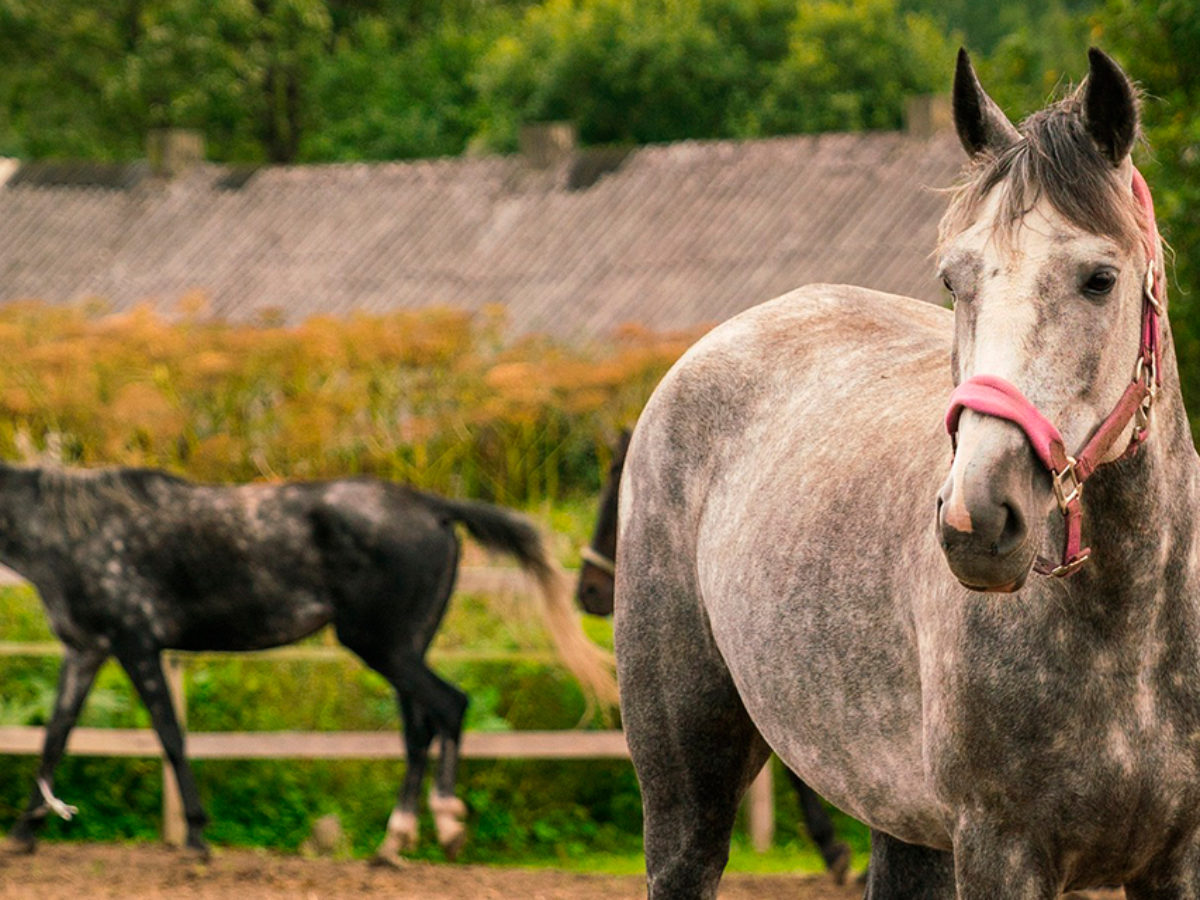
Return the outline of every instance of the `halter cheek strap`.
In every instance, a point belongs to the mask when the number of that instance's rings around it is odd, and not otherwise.
[[[1162,259],[1150,190],[1141,174],[1135,169],[1133,175],[1133,194],[1147,217],[1144,237],[1150,260],[1143,286],[1143,310],[1139,354],[1132,379],[1115,406],[1076,455],[1067,455],[1061,432],[1013,384],[995,375],[978,375],[964,381],[953,391],[944,423],[955,448],[959,421],[964,408],[1009,421],[1022,428],[1036,456],[1049,471],[1058,505],[1065,519],[1065,538],[1061,563],[1055,564],[1040,557],[1033,568],[1041,574],[1064,578],[1078,570],[1090,556],[1090,548],[1081,547],[1082,487],[1132,421],[1135,425],[1128,444],[1118,460],[1133,455],[1148,434],[1149,414],[1161,382],[1161,318],[1164,314]]]

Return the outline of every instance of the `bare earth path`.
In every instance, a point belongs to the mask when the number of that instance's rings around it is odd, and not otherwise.
[[[397,898],[404,900],[640,900],[646,895],[642,877],[580,874],[551,870],[432,864],[415,861],[399,871],[374,868],[361,861],[336,861],[241,850],[218,850],[209,865],[184,861],[177,851],[153,845],[75,844],[44,843],[34,856],[0,855],[0,900],[83,900],[87,898],[181,898],[185,900],[232,898],[316,900],[347,897]],[[724,879],[720,900],[850,900],[861,896],[861,888],[834,886],[826,876],[753,876],[733,874]]]

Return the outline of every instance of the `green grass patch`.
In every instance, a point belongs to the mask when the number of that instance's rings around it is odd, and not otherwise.
[[[468,760],[462,764],[459,795],[468,803],[470,838],[461,857],[466,862],[553,866],[585,871],[641,872],[641,800],[632,767],[627,760],[566,761]],[[355,856],[369,855],[381,840],[403,773],[402,761],[288,760],[197,761],[194,767],[211,823],[207,833],[214,844],[297,850],[315,819],[330,812],[339,815]],[[232,655],[185,657],[189,727],[194,731],[367,730],[394,732],[399,746],[399,716],[391,687],[349,654],[331,659],[294,660]],[[583,693],[562,667],[539,658],[473,662],[454,658],[456,651],[544,654],[552,648],[531,598],[456,596],[433,648],[432,668],[469,694],[468,730],[573,729],[588,710]],[[82,810],[72,822],[51,821],[45,834],[49,840],[155,840],[161,828],[161,763],[156,759],[67,758],[58,767],[55,793]],[[795,795],[776,769],[777,842],[764,856],[749,848],[744,822],[738,821],[730,866],[733,871],[821,871],[822,863],[801,825]],[[41,725],[52,709],[59,661],[51,656],[0,656],[0,725]],[[120,667],[111,662],[102,669],[81,718],[82,726],[149,728],[149,718]],[[21,585],[0,588],[0,641],[41,642],[52,640],[36,592]],[[0,755],[0,829],[7,829],[21,812],[32,786],[36,759]],[[836,832],[865,860],[866,829],[837,815]],[[426,813],[419,859],[443,860]],[[595,641],[611,646],[611,622],[585,616],[585,626]],[[320,645],[336,643],[327,630],[306,641]],[[606,727],[594,718],[588,727]]]

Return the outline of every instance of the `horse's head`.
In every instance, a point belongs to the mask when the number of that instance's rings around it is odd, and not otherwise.
[[[618,488],[631,433],[624,429],[614,450],[608,476],[601,493],[597,522],[589,545],[581,551],[582,563],[576,594],[577,602],[584,611],[594,615],[611,615],[614,609],[615,561],[618,509]]]
[[[1071,455],[1092,442],[1089,466],[1120,458],[1143,419],[1113,418],[1134,380],[1152,386],[1154,376],[1142,373],[1145,279],[1158,251],[1147,196],[1137,197],[1130,152],[1138,132],[1137,96],[1127,77],[1111,59],[1093,48],[1087,81],[1068,98],[1031,116],[1017,130],[982,89],[965,52],[960,52],[954,87],[954,118],[959,137],[971,158],[966,179],[956,193],[940,228],[940,273],[954,301],[955,323],[952,364],[957,396],[964,395],[964,383],[977,390],[975,400],[952,407],[951,428],[957,428],[954,464],[937,500],[937,530],[951,570],[964,585],[978,590],[1007,591],[1022,587],[1040,551],[1047,547],[1060,496],[1071,501],[1073,467],[1054,483],[1044,446],[1055,431],[1059,450]],[[1115,432],[1100,443],[1091,439],[1104,430]]]

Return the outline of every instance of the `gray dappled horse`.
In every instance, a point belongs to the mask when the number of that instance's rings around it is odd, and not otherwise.
[[[623,719],[643,792],[649,892],[653,898],[714,897],[738,799],[772,749],[821,794],[874,829],[867,897],[1052,898],[1065,888],[1120,884],[1137,900],[1200,897],[1200,588],[1197,565],[1200,477],[1161,301],[1160,249],[1147,194],[1128,157],[1137,134],[1137,96],[1115,62],[1093,49],[1086,83],[1070,97],[1014,127],[983,91],[962,52],[953,88],[956,128],[972,161],[943,221],[938,257],[956,311],[850,286],[811,286],[747,311],[707,335],[664,377],[635,429],[621,486],[615,630]],[[992,392],[955,405],[957,452],[953,459],[943,420],[956,383]],[[1030,575],[1038,555],[1061,561],[1062,577]]]
[[[589,614],[608,617],[613,614],[619,484],[631,433],[623,429],[614,450],[607,477],[601,489],[597,520],[590,543],[580,550],[582,561],[576,592],[576,602]],[[851,861],[851,850],[846,844],[836,839],[832,822],[818,795],[793,772],[785,767],[785,773],[797,796],[805,826],[835,883],[845,883]]]
[[[338,639],[395,688],[403,723],[407,763],[404,781],[377,859],[391,863],[418,838],[417,805],[432,740],[440,740],[440,758],[429,800],[440,842],[452,857],[464,839],[464,805],[454,794],[461,730],[468,697],[428,669],[423,657],[444,615],[457,573],[460,547],[455,522],[486,547],[512,556],[537,579],[547,623],[567,665],[603,700],[616,690],[599,649],[586,640],[571,606],[569,586],[550,558],[536,528],[521,516],[484,502],[456,501],[369,478],[234,486],[198,485],[159,471],[135,469],[68,470],[0,465],[0,560],[31,580],[40,593],[51,627],[66,647],[57,696],[30,801],[9,836],[15,850],[33,851],[38,827],[52,811],[69,819],[76,810],[52,794],[53,772],[99,667],[115,655],[144,702],[179,783],[187,824],[187,848],[206,855],[203,827],[206,821],[160,662],[161,650],[255,650],[294,642],[332,622]]]

